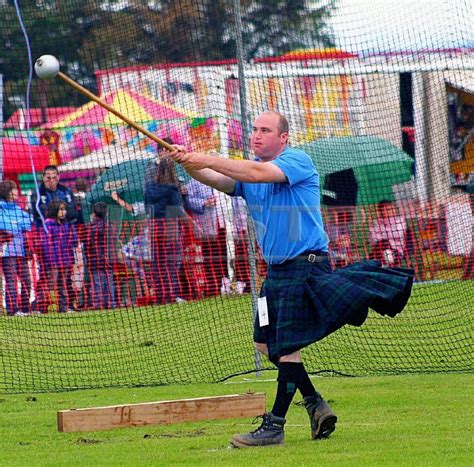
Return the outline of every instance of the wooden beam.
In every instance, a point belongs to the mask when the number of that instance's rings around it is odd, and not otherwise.
[[[104,430],[122,427],[128,427],[187,422],[256,416],[263,414],[266,410],[266,398],[264,393],[252,393],[254,394],[233,395],[164,401],[102,407],[65,410],[57,412],[58,431],[63,432],[92,431]]]

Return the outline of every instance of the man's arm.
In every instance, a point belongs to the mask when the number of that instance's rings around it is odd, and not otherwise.
[[[77,223],[79,215],[74,195],[72,191],[68,188],[61,184],[58,188],[58,194],[63,193],[59,197],[67,203],[66,210],[66,218],[67,222],[71,224],[73,223]]]
[[[132,216],[136,217],[137,216],[146,214],[145,202],[136,202],[132,204],[128,203],[119,196],[117,192],[113,191],[111,194],[111,198],[121,207],[125,210]]]
[[[183,163],[183,167],[186,171],[192,178],[213,188],[219,191],[226,193],[233,193],[235,188],[235,181],[231,178],[213,170],[206,168],[197,170],[186,167]]]
[[[175,161],[181,163],[188,173],[194,178],[221,191],[228,193],[234,192],[235,181],[251,183],[285,183],[287,179],[282,170],[274,164],[267,162],[260,162],[245,160],[233,160],[200,153],[186,153],[178,152],[172,156]]]
[[[191,159],[194,163],[205,163],[207,167],[217,172],[227,176],[236,181],[251,183],[283,183],[288,180],[282,170],[277,166],[269,162],[260,162],[245,160],[233,160],[220,157],[210,156],[203,154],[197,154]],[[192,157],[195,154],[191,153]]]
[[[42,205],[40,200],[40,202],[38,208],[37,210],[37,208],[36,204],[38,199],[36,191],[34,191],[31,196],[30,201],[30,207],[34,222],[36,226],[41,226],[42,222],[40,214],[38,210],[38,209],[40,209],[41,211]],[[41,201],[41,197],[39,198]]]

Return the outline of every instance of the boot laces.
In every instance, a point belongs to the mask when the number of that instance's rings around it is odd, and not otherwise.
[[[259,415],[254,418],[252,422],[253,425],[257,424],[261,420],[262,420],[262,424],[265,419],[265,415],[267,414],[262,414],[264,415]]]
[[[264,415],[259,415],[254,418],[252,422],[252,425],[254,425],[258,423],[261,425],[250,433],[256,433],[260,431],[266,424],[266,414],[262,414]]]
[[[270,420],[270,416],[267,414],[262,414],[264,415],[260,415],[256,416],[252,422],[252,424],[256,424],[260,422],[261,419],[261,425],[250,433],[257,433],[263,430],[271,430],[276,428],[277,426],[274,425]]]
[[[271,418],[271,414],[266,413],[265,414],[257,416],[256,416],[252,422],[252,424],[255,424],[259,422],[259,420],[262,420],[260,425],[258,428],[251,432],[252,433],[256,433],[260,432],[264,430],[273,431],[277,431],[283,428],[283,426],[276,422],[272,422]]]

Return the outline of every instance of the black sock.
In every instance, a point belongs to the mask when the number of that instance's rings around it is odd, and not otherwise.
[[[284,418],[287,412],[298,386],[300,372],[302,367],[301,363],[285,362],[280,362],[278,365],[279,370],[278,375],[278,385],[276,398],[271,413],[276,416]]]
[[[316,395],[316,390],[312,383],[306,370],[304,367],[303,363],[301,363],[300,377],[298,383],[298,388],[301,393],[303,397],[313,396]]]

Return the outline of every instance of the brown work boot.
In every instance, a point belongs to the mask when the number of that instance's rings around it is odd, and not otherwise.
[[[335,426],[337,421],[337,417],[330,407],[320,394],[316,392],[316,396],[306,396],[303,400],[310,419],[311,425],[312,439],[324,439],[329,437],[331,433],[335,430]]]
[[[242,448],[261,446],[278,445],[283,444],[284,438],[284,432],[283,428],[286,421],[284,418],[275,416],[271,413],[267,413],[262,416],[257,417],[254,422],[259,418],[262,418],[263,420],[259,428],[249,433],[237,435],[235,435],[231,438],[230,442],[233,447]]]

